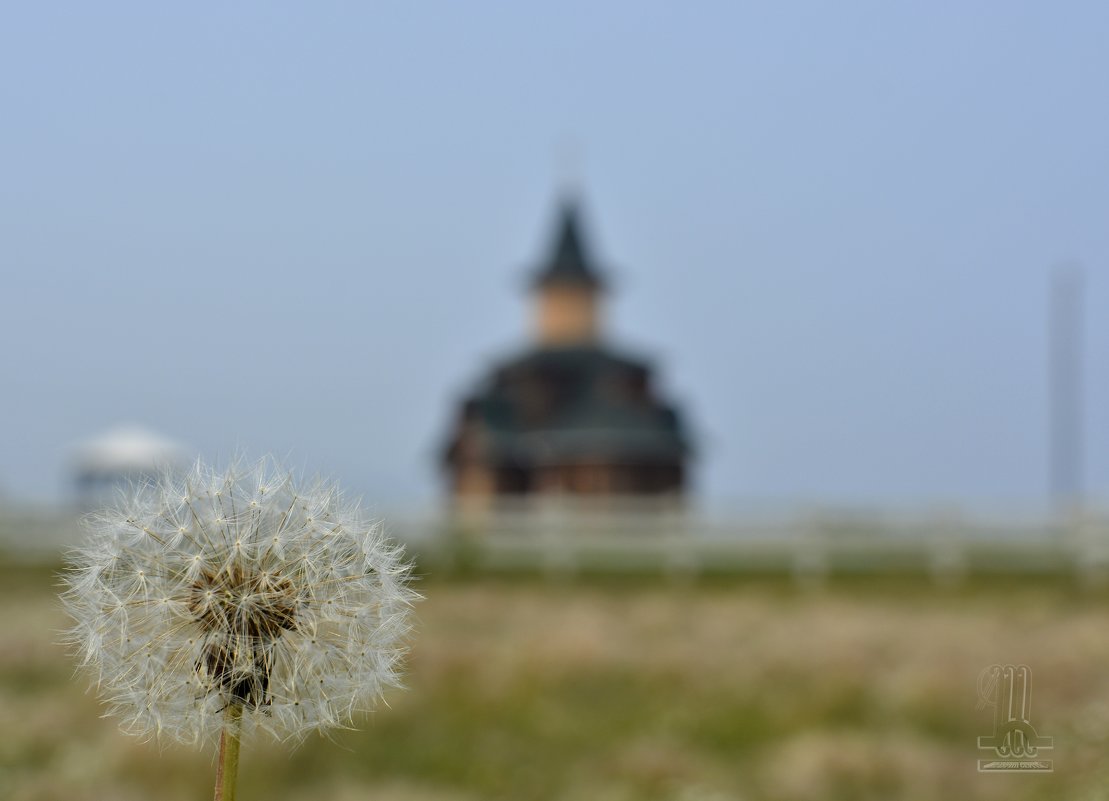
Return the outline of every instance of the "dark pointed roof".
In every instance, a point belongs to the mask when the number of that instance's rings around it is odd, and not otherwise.
[[[600,289],[604,287],[604,283],[583,242],[577,204],[574,200],[568,199],[562,203],[550,254],[536,272],[533,282],[535,288],[553,285],[574,285]]]

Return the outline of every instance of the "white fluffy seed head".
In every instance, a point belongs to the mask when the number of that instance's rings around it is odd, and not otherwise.
[[[414,593],[407,586],[409,570],[400,549],[385,538],[381,523],[371,520],[328,482],[299,487],[291,476],[268,460],[217,471],[198,463],[186,476],[165,475],[122,494],[116,504],[86,518],[88,542],[69,556],[62,597],[73,623],[67,635],[102,696],[126,733],[200,744],[213,738],[221,729],[225,707],[242,705],[244,732],[263,731],[281,739],[299,739],[309,732],[351,725],[354,715],[372,709],[386,687],[396,685]]]

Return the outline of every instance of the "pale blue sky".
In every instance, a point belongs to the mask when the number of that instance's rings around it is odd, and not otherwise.
[[[1093,494],[1109,497],[1109,283],[1102,277],[1109,260],[1109,6],[1103,3],[439,3],[9,3],[0,14],[0,375],[0,486],[9,496],[57,497],[69,444],[124,420],[144,423],[209,455],[272,451],[331,474],[385,507],[438,496],[434,456],[454,401],[491,358],[521,346],[527,331],[522,272],[545,244],[556,198],[558,145],[569,136],[584,148],[584,193],[593,242],[617,276],[609,326],[614,341],[657,358],[664,389],[684,407],[703,447],[696,487],[706,497],[889,503],[1040,501],[1046,488],[1046,292],[1051,265],[1074,258],[1087,268],[1087,482]]]

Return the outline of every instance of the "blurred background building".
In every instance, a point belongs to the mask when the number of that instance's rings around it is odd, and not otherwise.
[[[180,468],[187,461],[187,450],[182,444],[139,425],[128,424],[117,426],[74,447],[71,470],[78,505],[87,507],[108,499],[115,489],[127,483],[146,480],[165,468]]]
[[[549,252],[536,269],[531,280],[535,340],[521,353],[494,366],[461,405],[442,457],[452,495],[466,499],[490,499],[496,496],[565,495],[607,496],[678,495],[686,488],[690,442],[677,409],[659,396],[652,383],[652,364],[614,349],[603,337],[602,302],[609,285],[586,245],[577,202],[567,198],[559,211]]]

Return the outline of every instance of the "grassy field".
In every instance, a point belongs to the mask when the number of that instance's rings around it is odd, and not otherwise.
[[[295,751],[261,743],[245,744],[241,801],[392,799],[404,801],[495,799],[518,801],[670,799],[681,801],[833,799],[1109,799],[1109,594],[1077,590],[1063,580],[999,580],[942,590],[920,580],[869,579],[805,589],[774,579],[670,585],[648,580],[587,579],[563,584],[472,577],[465,580],[424,580],[406,690],[391,693],[385,706],[358,731],[310,741]],[[63,623],[46,569],[0,567],[0,798],[16,800],[209,799],[214,762],[212,754],[140,743],[117,733],[53,639]],[[975,709],[979,670],[995,662],[1029,663],[1034,673],[1033,720],[1040,733],[1055,736],[1055,773],[1048,775],[980,775],[976,737],[991,732],[991,711]]]

